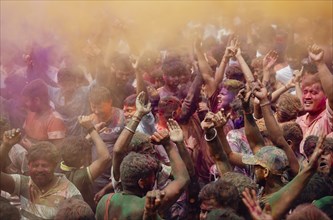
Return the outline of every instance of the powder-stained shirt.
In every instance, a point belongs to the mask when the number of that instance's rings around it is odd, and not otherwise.
[[[111,157],[112,158],[113,149],[114,145],[125,125],[125,120],[123,112],[121,109],[113,107],[112,110],[111,119],[106,122],[107,126],[99,134],[103,141],[106,145],[108,150]],[[111,169],[112,161],[109,165],[102,174],[102,175],[95,179],[94,189],[95,193],[102,189],[104,186],[110,182],[111,173]],[[97,151],[95,145],[92,149],[92,161],[96,160],[98,157]],[[96,115],[94,114],[92,115],[93,119],[93,123],[100,123],[97,119]]]
[[[29,111],[23,127],[26,134],[31,141],[46,141],[50,140],[61,139],[65,137],[66,132],[66,128],[62,118],[59,113],[53,110],[54,109],[50,109],[40,115]]]
[[[304,154],[304,142],[306,138],[310,135],[314,135],[318,136],[322,134],[326,135],[333,131],[333,111],[330,107],[328,103],[328,101],[326,101],[326,109],[319,114],[313,121],[309,122],[307,120],[309,114],[308,113],[302,116],[297,118],[296,121],[300,126],[303,132],[303,139],[300,146],[300,153]]]
[[[20,196],[21,206],[21,211],[22,219],[32,219],[36,220],[45,219],[53,219],[57,213],[59,207],[64,200],[74,197],[76,198],[83,199],[78,189],[62,174],[55,174],[55,178],[57,178],[56,184],[50,189],[46,192],[42,192],[34,183],[30,177],[16,174],[11,175],[14,180],[15,184],[14,194]]]

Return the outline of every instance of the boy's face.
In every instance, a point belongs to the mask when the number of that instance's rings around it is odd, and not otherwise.
[[[105,101],[101,103],[94,103],[90,102],[91,109],[93,113],[97,116],[99,122],[105,122],[110,119],[109,118],[111,114],[112,109],[112,105],[111,101]]]
[[[128,123],[133,116],[136,111],[136,107],[134,106],[130,106],[124,105],[123,109],[125,120],[126,118],[126,123]]]

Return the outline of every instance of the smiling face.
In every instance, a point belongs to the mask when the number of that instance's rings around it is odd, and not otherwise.
[[[319,113],[325,109],[326,96],[325,95],[320,84],[321,83],[314,83],[314,84],[302,87],[302,100],[303,106],[305,111],[310,113],[311,114],[315,114]]]
[[[51,183],[54,177],[55,165],[52,163],[46,160],[40,159],[35,160],[28,163],[29,167],[30,176],[34,183],[40,188],[46,187],[47,185]]]

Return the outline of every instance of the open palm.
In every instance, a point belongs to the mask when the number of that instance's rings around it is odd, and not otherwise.
[[[169,119],[168,123],[167,123],[169,131],[170,139],[174,142],[181,142],[185,139],[184,138],[183,132],[179,125],[175,120],[171,119]]]

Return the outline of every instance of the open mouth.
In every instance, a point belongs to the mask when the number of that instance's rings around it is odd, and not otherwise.
[[[319,167],[321,169],[327,168],[328,166],[326,162],[320,162]]]

